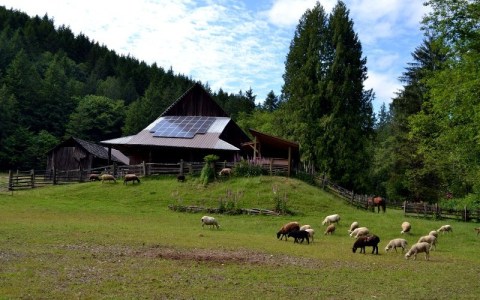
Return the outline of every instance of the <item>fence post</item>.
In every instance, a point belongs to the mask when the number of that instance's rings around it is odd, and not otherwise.
[[[33,168],[30,172],[31,188],[34,188],[35,186],[35,176]]]
[[[56,185],[57,183],[57,174],[56,169],[57,168],[53,167],[53,184]]]
[[[180,161],[179,167],[180,165],[179,175],[183,175],[184,173],[184,162],[182,158]]]
[[[404,216],[406,216],[406,213],[407,201],[404,201],[403,206],[404,212]]]
[[[11,170],[9,170],[9,176],[8,185],[8,189],[11,191],[13,191],[13,174]]]
[[[151,174],[147,174],[146,165],[145,161],[142,161],[142,170],[145,175],[146,176]]]

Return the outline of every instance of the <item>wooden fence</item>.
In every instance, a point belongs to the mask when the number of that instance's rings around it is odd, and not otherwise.
[[[480,209],[474,210],[469,210],[465,205],[463,209],[446,209],[442,208],[437,204],[432,204],[420,202],[409,202],[405,201],[402,206],[403,211],[405,216],[410,216],[426,218],[437,219],[450,219],[457,220],[466,221],[466,222],[475,220],[476,222],[480,222]]]

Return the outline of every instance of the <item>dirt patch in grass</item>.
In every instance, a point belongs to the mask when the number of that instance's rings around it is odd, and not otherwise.
[[[90,252],[92,256],[98,259],[130,258],[162,259],[168,260],[189,261],[222,264],[230,263],[235,264],[268,265],[269,266],[289,266],[316,269],[327,266],[339,268],[347,267],[352,268],[362,268],[361,263],[339,260],[326,262],[321,260],[310,258],[278,254],[270,254],[244,249],[226,250],[228,249],[207,249],[197,248],[189,249],[172,247],[164,245],[159,245],[141,246],[137,248],[118,246],[102,246],[68,245],[63,246],[71,250],[76,250],[84,252]]]

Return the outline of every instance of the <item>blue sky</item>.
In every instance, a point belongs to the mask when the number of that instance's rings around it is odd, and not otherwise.
[[[271,89],[279,96],[283,82],[284,62],[299,19],[308,8],[314,7],[316,0],[206,0],[202,1],[186,0],[115,0],[0,0],[0,5],[24,12],[30,15],[48,16],[54,20],[56,26],[66,25],[76,34],[82,33],[120,54],[130,55],[149,64],[156,63],[160,66],[209,84],[215,92],[220,88],[229,93],[237,93],[252,88],[258,102],[263,102]],[[411,58],[411,53],[421,44],[423,36],[420,30],[420,22],[427,9],[421,0],[344,0],[363,48],[363,55],[367,58],[368,76],[365,86],[374,90],[376,97],[374,108],[377,112],[382,103],[389,104],[402,85],[398,80]],[[328,13],[335,6],[336,0],[319,1]]]

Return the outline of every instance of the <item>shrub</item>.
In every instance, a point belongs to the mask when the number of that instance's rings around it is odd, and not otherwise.
[[[201,171],[200,178],[200,182],[204,185],[206,185],[211,181],[215,179],[215,168],[214,166],[215,162],[219,160],[219,156],[211,154],[213,155],[208,155],[204,157],[205,164],[202,169]]]
[[[242,160],[236,164],[235,167],[235,174],[236,176],[245,177],[250,177],[259,176],[265,173],[261,166],[252,164],[245,160]]]

